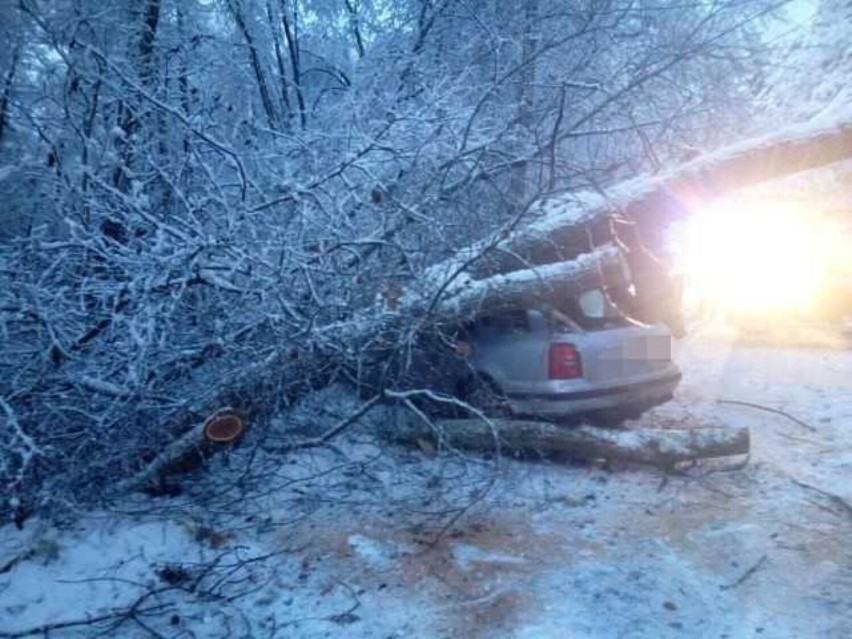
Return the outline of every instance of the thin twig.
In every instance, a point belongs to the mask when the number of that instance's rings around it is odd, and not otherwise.
[[[39,635],[47,636],[53,631],[91,625],[110,620],[126,618],[167,608],[173,604],[164,603],[142,608],[135,609],[135,605],[100,615],[85,618],[47,624],[19,631],[7,632],[0,631],[0,639],[17,639],[30,636]]]
[[[383,395],[381,393],[376,395],[362,405],[355,411],[320,436],[302,441],[285,447],[290,450],[313,448],[324,445],[364,415],[382,399]]]
[[[816,492],[827,498],[832,502],[839,507],[849,515],[852,516],[852,504],[851,504],[843,498],[836,494],[827,491],[823,489],[791,477],[791,481],[796,485],[802,488]]]
[[[35,555],[34,549],[30,549],[17,555],[0,567],[0,574],[4,574],[11,571],[18,564],[29,559]]]
[[[401,400],[434,430],[437,428],[431,422],[411,401],[411,397],[422,396],[434,401],[445,403],[462,408],[472,413],[485,422],[489,429],[494,442],[495,464],[499,465],[501,458],[501,442],[499,432],[494,422],[479,409],[455,397],[445,397],[427,389],[423,390],[397,391],[385,391],[387,396]],[[466,504],[459,508],[454,510],[453,514],[435,534],[429,545],[434,547],[449,529],[462,517],[487,496],[496,484],[497,477],[496,473],[491,475],[486,486]],[[438,431],[439,438],[444,434]]]
[[[745,401],[725,399],[717,399],[716,402],[720,404],[726,404],[746,406],[785,417],[803,428],[811,432],[818,432],[818,429],[782,410]]]
[[[764,554],[761,558],[733,583],[719,586],[721,590],[728,590],[736,588],[742,584],[759,570],[759,569],[767,559],[767,555]]]

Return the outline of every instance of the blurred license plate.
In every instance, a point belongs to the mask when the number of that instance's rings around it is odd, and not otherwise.
[[[621,349],[622,359],[629,361],[643,360],[646,361],[671,361],[671,338],[668,336],[646,336],[648,337],[636,338],[626,340]]]

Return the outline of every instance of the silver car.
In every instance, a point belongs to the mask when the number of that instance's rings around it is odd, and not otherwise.
[[[466,336],[466,356],[473,374],[463,392],[470,402],[492,411],[551,418],[585,416],[607,421],[638,417],[644,411],[670,399],[681,378],[680,370],[671,358],[671,332],[663,325],[630,325],[610,305],[602,291],[593,289],[576,299],[570,309],[558,308],[518,310],[480,318],[469,329]]]

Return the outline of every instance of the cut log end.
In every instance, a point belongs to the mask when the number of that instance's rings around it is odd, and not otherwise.
[[[129,490],[144,490],[152,494],[169,494],[165,480],[169,476],[187,472],[202,464],[205,458],[219,450],[226,449],[243,435],[247,426],[246,416],[238,410],[228,407],[215,412],[202,423],[198,424],[167,446],[146,466],[137,473],[116,485],[116,493],[120,494]]]
[[[208,441],[218,444],[227,444],[237,440],[242,435],[246,426],[244,417],[232,409],[226,408],[207,418],[207,420],[204,424],[204,435]]]
[[[241,436],[245,429],[245,420],[241,415],[231,409],[225,409],[208,418],[204,425],[204,434],[207,440],[214,443],[229,443],[235,441]]]

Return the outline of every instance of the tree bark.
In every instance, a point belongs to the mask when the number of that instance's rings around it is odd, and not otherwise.
[[[8,107],[17,66],[20,56],[20,46],[16,46],[12,54],[10,65],[3,82],[2,93],[0,93],[0,148],[2,148],[3,136],[8,120]]]
[[[160,0],[147,0],[142,15],[142,22],[138,45],[138,56],[139,74],[141,82],[146,86],[153,86],[155,73],[154,66],[154,44],[160,17]]]
[[[292,74],[292,84],[294,88],[298,107],[301,127],[305,128],[307,121],[307,115],[306,104],[301,80],[302,72],[300,54],[300,46],[298,38],[298,6],[294,3],[292,9],[292,18],[288,13],[288,0],[281,0],[281,19],[287,46],[289,51]]]
[[[155,489],[161,486],[168,476],[188,471],[200,465],[204,459],[218,451],[232,446],[244,434],[245,416],[238,411],[228,408],[217,412],[209,419],[197,424],[168,446],[140,471],[116,485],[116,493],[136,490]],[[210,431],[210,426],[218,418],[234,416],[243,425],[229,437],[224,438]]]
[[[267,0],[267,18],[274,49],[279,80],[281,97],[285,110],[285,122],[289,128],[289,120],[292,113],[292,109],[289,96],[289,86],[286,68],[280,40],[279,33],[272,6],[272,0]]]
[[[267,122],[271,129],[277,129],[277,123],[276,112],[273,104],[269,87],[257,47],[251,35],[240,4],[238,0],[231,0],[229,6],[239,29],[248,48],[250,62],[254,73],[264,111],[267,117]]]
[[[415,444],[419,438],[454,447],[495,453],[498,441],[500,453],[559,453],[582,459],[608,459],[669,467],[679,462],[746,454],[751,446],[749,429],[718,426],[676,430],[643,428],[622,430],[601,428],[588,425],[572,427],[537,421],[494,419],[490,424],[481,419],[438,420],[436,431],[420,421],[393,432],[392,437],[400,443]]]
[[[131,58],[136,67],[141,86],[153,91],[156,83],[155,50],[154,46],[156,39],[160,16],[160,0],[145,0],[143,7],[134,10],[139,11],[138,15],[134,14],[134,19],[140,20],[136,26],[138,38],[135,44],[135,51],[131,49]],[[141,126],[141,111],[130,103],[121,101],[118,105],[118,124],[124,133],[126,141],[119,153],[122,162],[113,170],[112,183],[118,191],[127,192],[129,185],[129,170],[135,161],[136,152],[131,142],[133,135]]]
[[[522,134],[532,138],[533,111],[535,99],[536,65],[536,20],[538,12],[538,0],[526,0],[522,3],[521,32],[521,48],[519,66],[521,70],[517,77],[516,92],[516,107],[515,118]],[[513,164],[510,171],[508,191],[508,203],[515,207],[528,200],[527,194],[537,187],[532,182],[528,162]],[[524,144],[518,144],[518,151],[522,150]]]
[[[350,27],[352,31],[359,59],[363,58],[365,54],[365,48],[359,22],[358,7],[350,0],[345,0],[345,4],[348,14]]]
[[[570,262],[561,262],[513,272],[508,274],[498,274],[483,280],[456,279],[436,294],[427,289],[425,293],[402,298],[400,309],[402,316],[407,318],[426,317],[434,322],[456,324],[483,314],[494,314],[506,309],[529,308],[552,304],[553,300],[575,295],[590,289],[625,281],[625,273],[618,249],[610,246],[597,249]]]

